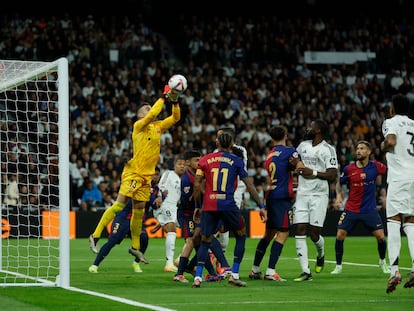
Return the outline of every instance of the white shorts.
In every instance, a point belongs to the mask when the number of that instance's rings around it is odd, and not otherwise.
[[[388,185],[386,201],[386,214],[387,218],[400,214],[405,215],[414,215],[414,181],[394,181]]]
[[[171,207],[172,206],[165,207],[167,206],[161,206],[160,208],[156,209],[153,210],[153,214],[154,216],[162,226],[168,223],[177,223],[177,206]]]
[[[312,225],[316,227],[323,227],[325,222],[329,199],[328,195],[304,195],[296,194],[296,200],[293,206],[293,224],[302,223],[306,223]]]
[[[234,198],[237,206],[239,209],[242,208],[243,200],[243,194],[236,191],[234,194]]]

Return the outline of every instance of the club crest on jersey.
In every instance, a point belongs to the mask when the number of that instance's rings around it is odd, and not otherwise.
[[[184,193],[188,194],[190,191],[191,187],[189,186],[187,186],[183,188]]]

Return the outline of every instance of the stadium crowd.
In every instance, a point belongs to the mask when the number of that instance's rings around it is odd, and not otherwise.
[[[386,162],[379,148],[382,140],[381,126],[392,94],[403,93],[414,102],[414,35],[412,18],[351,18],[225,17],[185,17],[181,15],[162,30],[154,26],[142,15],[115,17],[101,17],[64,14],[48,17],[24,17],[17,14],[4,17],[0,22],[0,59],[40,60],[45,61],[67,56],[70,75],[70,150],[71,200],[72,209],[91,210],[110,207],[117,195],[123,165],[130,155],[130,136],[137,108],[141,102],[153,103],[162,94],[164,85],[171,75],[178,72],[186,76],[190,85],[180,99],[182,119],[162,137],[159,167],[163,170],[172,169],[174,156],[187,150],[198,149],[204,154],[214,150],[217,129],[222,126],[233,127],[237,135],[237,142],[248,149],[248,170],[259,193],[264,194],[266,172],[263,166],[264,156],[270,149],[269,127],[279,124],[286,125],[289,135],[287,143],[297,147],[311,121],[321,117],[330,125],[324,139],[336,147],[341,168],[354,158],[356,141],[367,140],[372,146],[372,158]],[[306,64],[304,57],[304,51],[357,52],[375,52],[377,57],[366,62],[356,62],[352,64]],[[85,199],[84,192],[93,190],[94,199],[89,202]],[[378,186],[378,193],[384,193],[385,184]],[[168,107],[159,117],[163,118],[170,113]]]

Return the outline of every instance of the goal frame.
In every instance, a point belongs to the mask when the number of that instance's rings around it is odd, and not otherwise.
[[[58,273],[53,280],[47,280],[27,275],[20,275],[26,278],[26,281],[21,283],[8,283],[0,280],[0,286],[56,286],[66,288],[70,287],[70,198],[69,155],[69,79],[68,60],[63,57],[54,61],[48,62],[34,61],[8,60],[4,59],[0,60],[2,74],[4,75],[8,67],[3,64],[12,64],[16,68],[27,66],[31,64],[36,64],[34,71],[29,68],[21,71],[23,73],[4,81],[0,79],[0,93],[7,91],[24,83],[42,76],[52,71],[58,73],[58,78],[56,82],[58,98],[58,140],[57,144],[58,148],[59,190],[59,236],[56,238],[59,242],[58,260],[59,264]],[[12,274],[15,272],[3,270],[3,237],[0,240],[0,273],[5,273]],[[1,200],[0,205],[0,217],[2,218],[3,203]],[[0,229],[2,229],[2,223],[0,220]]]

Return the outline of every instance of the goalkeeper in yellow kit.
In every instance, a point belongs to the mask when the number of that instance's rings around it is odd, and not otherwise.
[[[142,104],[138,107],[137,114],[138,120],[134,123],[132,137],[133,156],[125,165],[121,177],[121,183],[117,198],[113,205],[105,211],[94,231],[89,237],[89,246],[94,253],[98,253],[99,249],[97,243],[101,236],[102,232],[119,211],[123,209],[131,198],[133,202],[132,214],[130,222],[131,237],[132,243],[129,253],[134,256],[142,262],[148,264],[147,260],[139,250],[140,246],[140,236],[142,225],[142,219],[146,204],[150,199],[152,177],[155,172],[155,168],[159,161],[160,147],[160,138],[163,133],[179,121],[181,116],[180,105],[177,103],[180,92],[170,88],[167,83],[164,89],[164,97],[158,99],[152,107],[147,103]],[[172,102],[172,114],[163,120],[157,120],[158,115],[160,114],[163,108],[165,100]]]

